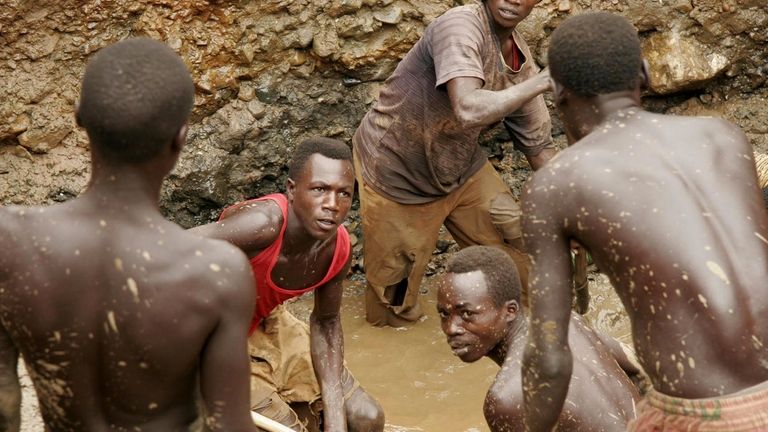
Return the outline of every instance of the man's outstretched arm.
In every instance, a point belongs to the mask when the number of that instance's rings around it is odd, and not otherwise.
[[[530,321],[529,336],[523,359],[522,368],[526,431],[551,431],[556,425],[566,397],[570,381],[573,360],[568,343],[568,328],[571,309],[571,277],[570,242],[563,232],[556,207],[564,204],[561,200],[546,193],[553,176],[547,176],[538,186],[535,178],[528,183],[523,200],[523,230],[526,249],[533,259],[533,276],[529,285]]]
[[[310,317],[310,333],[311,353],[315,374],[320,384],[324,410],[325,431],[346,431],[347,427],[344,406],[344,398],[341,380],[343,366],[344,346],[340,315],[340,310],[342,294],[342,282],[349,270],[351,263],[351,253],[344,269],[330,281],[319,288],[315,292],[315,303],[313,311]]]
[[[264,248],[274,242],[279,235],[283,220],[282,212],[275,202],[266,200],[249,203],[242,203],[228,208],[222,215],[221,220],[203,225],[191,228],[190,232],[204,237],[226,241],[241,249],[250,259]]]
[[[536,97],[550,90],[551,84],[549,77],[549,71],[545,69],[525,81],[505,89],[497,91],[483,89],[483,80],[473,77],[459,77],[452,79],[446,83],[447,90],[453,111],[456,116],[464,127],[471,128],[481,126],[487,126],[498,122],[505,116],[517,110]]]
[[[21,391],[17,369],[19,354],[8,333],[2,323],[0,323],[0,431],[17,432],[20,430],[20,415]]]

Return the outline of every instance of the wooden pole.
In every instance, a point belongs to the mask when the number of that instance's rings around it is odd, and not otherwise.
[[[294,430],[261,414],[251,411],[253,421],[257,426],[270,432],[295,432]]]
[[[755,153],[756,169],[757,169],[759,184],[762,189],[768,187],[768,155],[756,152]]]

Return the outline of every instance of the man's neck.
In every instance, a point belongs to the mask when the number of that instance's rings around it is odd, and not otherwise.
[[[639,95],[632,91],[621,91],[582,99],[579,103],[573,105],[573,109],[577,110],[582,113],[581,121],[578,127],[574,142],[579,140],[593,131],[608,120],[624,113],[638,112],[642,110],[639,99]]]
[[[320,240],[310,235],[300,222],[289,202],[288,209],[288,218],[281,253],[285,255],[291,255],[304,254],[309,252],[318,251],[327,244],[328,240]]]
[[[508,357],[517,351],[521,351],[524,347],[528,336],[528,326],[526,317],[521,313],[519,313],[517,319],[509,325],[508,329],[504,337],[495,348],[486,355],[492,360],[500,367],[501,367]]]
[[[152,209],[157,211],[159,207],[158,202],[163,177],[153,173],[151,168],[130,165],[110,166],[94,163],[92,167],[92,173],[87,187],[81,196],[84,200],[89,200],[106,209],[117,206],[124,210],[133,209],[141,210]]]
[[[604,95],[599,95],[595,97],[596,101],[596,107],[603,120],[619,112],[628,110],[634,108],[639,111],[641,110],[640,103],[633,96],[632,92],[617,92]]]

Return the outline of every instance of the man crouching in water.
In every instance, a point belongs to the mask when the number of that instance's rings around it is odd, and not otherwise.
[[[527,338],[529,324],[519,305],[521,286],[514,263],[507,254],[496,248],[484,246],[473,246],[460,251],[449,261],[446,272],[438,286],[438,309],[443,331],[454,354],[465,362],[474,362],[485,356],[491,359],[501,368],[486,396],[484,410],[486,421],[493,432],[523,430],[523,403],[521,361]],[[626,372],[639,373],[620,349],[612,353],[597,333],[587,326],[582,317],[572,312],[570,332],[575,361],[573,378],[570,385],[566,404],[558,420],[558,430],[599,431],[624,431],[628,421],[634,417],[634,403],[640,396]]]
[[[238,203],[224,210],[219,221],[191,229],[197,234],[228,241],[243,250],[250,259],[254,275],[253,286],[259,296],[250,329],[249,350],[251,357],[252,410],[299,431],[314,430],[321,421],[325,431],[381,432],[384,427],[384,414],[378,402],[366,392],[343,364],[344,350],[340,315],[342,285],[351,264],[351,246],[348,233],[342,224],[351,206],[355,182],[350,148],[338,140],[313,136],[297,146],[290,164],[285,194],[273,194]],[[284,301],[312,291],[315,300],[309,327],[281,306]],[[312,415],[303,414],[308,404]]]
[[[162,181],[175,164],[186,141],[186,125],[194,100],[194,85],[184,62],[166,45],[150,39],[128,39],[99,51],[86,67],[76,122],[86,129],[91,144],[91,177],[87,190],[77,199],[50,207],[0,208],[0,431],[19,431],[19,383],[16,366],[21,352],[36,390],[47,432],[114,431],[164,432],[198,430],[203,416],[197,411],[200,398],[208,430],[256,432],[248,408],[248,367],[246,329],[253,309],[254,295],[250,288],[251,273],[245,255],[230,244],[197,237],[163,218],[157,206]]]

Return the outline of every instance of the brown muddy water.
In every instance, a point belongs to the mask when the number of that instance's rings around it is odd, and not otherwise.
[[[440,327],[436,307],[436,290],[434,286],[436,278],[425,279],[424,286],[427,292],[420,297],[427,318],[413,326],[400,329],[371,327],[365,320],[363,288],[361,282],[349,282],[345,289],[342,310],[342,323],[345,341],[345,357],[349,368],[368,392],[379,400],[385,411],[388,432],[425,431],[457,431],[470,432],[489,431],[481,411],[485,394],[498,370],[497,366],[487,358],[471,364],[463,363],[451,353]],[[605,276],[594,272],[589,274],[592,299],[587,317],[595,327],[628,344],[631,339],[629,322],[621,304]],[[301,318],[306,319],[312,308],[312,296],[307,296],[290,305],[290,309]]]
[[[473,432],[488,431],[482,412],[484,396],[499,368],[489,360],[484,359],[472,364],[465,364],[451,354],[440,328],[436,308],[436,294],[433,277],[425,279],[425,292],[420,299],[427,319],[405,329],[376,328],[367,324],[364,318],[363,285],[359,282],[349,281],[345,287],[342,311],[342,322],[345,340],[345,355],[348,366],[366,390],[380,401],[386,413],[386,432],[425,432],[444,431]],[[587,317],[594,326],[624,342],[630,343],[630,329],[627,317],[606,276],[593,272],[589,274],[592,299]],[[33,388],[24,375],[22,432],[42,432],[44,428],[39,416]],[[307,320],[314,300],[309,295],[294,301],[289,307],[298,317]]]

